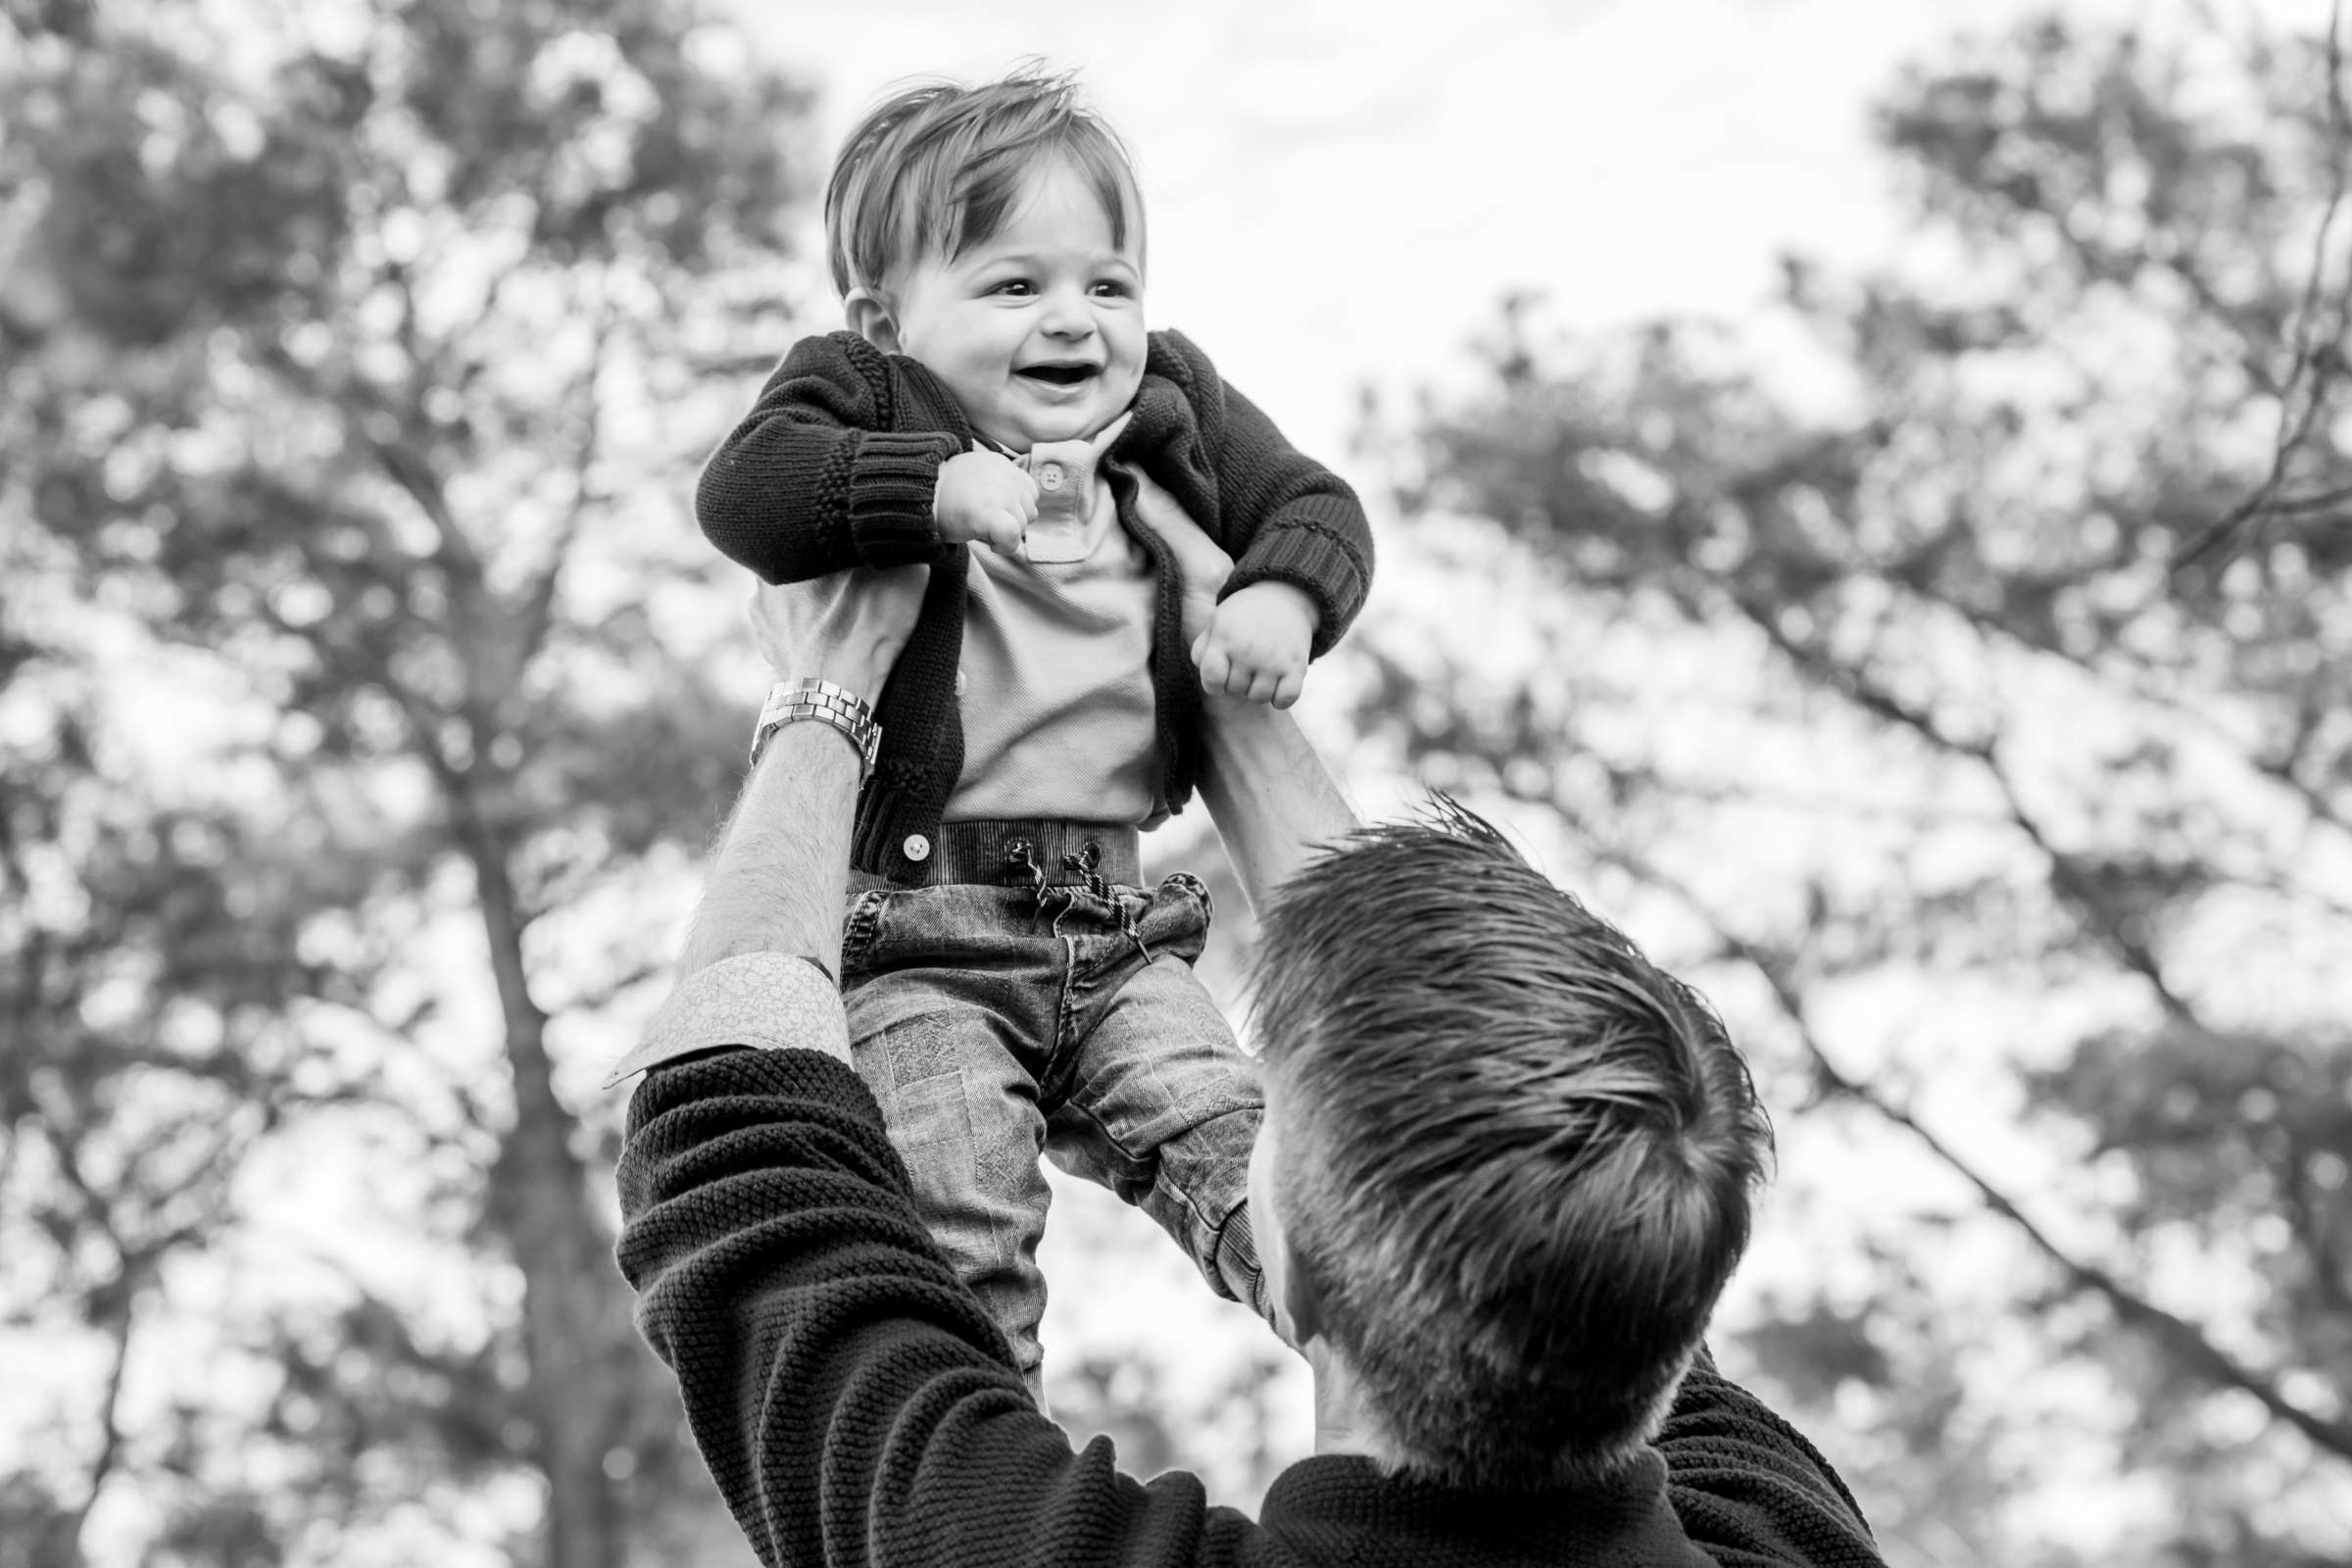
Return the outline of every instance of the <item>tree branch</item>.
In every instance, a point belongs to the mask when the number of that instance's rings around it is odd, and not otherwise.
[[[1706,926],[1723,951],[1761,976],[1790,1026],[1818,1082],[1828,1091],[1857,1102],[1909,1134],[1944,1166],[1974,1190],[1986,1207],[2012,1225],[2077,1288],[2102,1297],[2121,1319],[2147,1332],[2182,1364],[2212,1382],[2246,1392],[2320,1447],[2352,1461],[2352,1422],[2328,1419],[2289,1399],[2271,1377],[2247,1367],[2214,1344],[2203,1330],[2129,1287],[2111,1269],[2076,1257],[2046,1233],[2013,1200],[1904,1107],[1839,1067],[1820,1041],[1786,961],[1733,932],[1716,912],[1684,884],[1635,853],[1601,835],[1579,812],[1546,800],[1602,860],[1676,898]]]
[[[123,1441],[121,1419],[121,1404],[136,1308],[136,1289],[125,1260],[123,1277],[118,1281],[120,1303],[114,1309],[110,1337],[111,1353],[105,1387],[99,1401],[100,1441],[80,1501],[66,1513],[59,1526],[61,1541],[78,1552],[82,1532],[119,1461]]]
[[[2125,966],[2143,978],[2168,1013],[2200,1032],[2210,1032],[2169,981],[2152,950],[2130,930],[2128,922],[2097,886],[2079,858],[2059,848],[2020,798],[1992,740],[1966,740],[1951,734],[1928,712],[1885,690],[1857,669],[1788,636],[1765,607],[1728,590],[1726,597],[1786,657],[1816,681],[1870,713],[1910,731],[1938,752],[1979,763],[2000,792],[2009,819],[2048,859],[2054,889]]]
[[[2316,1293],[2328,1307],[2352,1320],[2352,1265],[2336,1242],[2331,1227],[2338,1205],[2317,1196],[2300,1140],[2289,1130],[2283,1177],[2280,1184],[2291,1216],[2292,1228],[2310,1257]]]
[[[2242,744],[2206,710],[2080,657],[2056,643],[2031,635],[1957,597],[1911,578],[1892,576],[1884,563],[1870,563],[1872,579],[1893,594],[1906,594],[1955,614],[1982,636],[1996,638],[2027,653],[2055,660],[2072,669],[2111,684],[2132,700],[2145,702],[2242,752]],[[2352,835],[2352,819],[2293,771],[2299,747],[2280,762],[2247,755],[2246,763],[2258,776],[2270,778],[2290,793],[2318,823]],[[2346,487],[2341,498],[2352,501],[2352,487]]]
[[[2343,85],[2341,0],[2331,0],[2324,56],[2328,87],[2328,135],[2334,155],[2324,159],[2329,172],[2329,191],[2314,239],[2310,265],[2289,335],[2291,357],[2285,383],[2278,392],[2278,416],[2271,468],[2263,482],[2222,516],[2175,552],[2171,565],[2176,574],[2210,558],[2249,526],[2277,514],[2275,505],[2294,460],[2324,416],[2332,389],[2347,368],[2342,343],[2352,312],[2352,269],[2332,300],[2334,326],[2323,335],[2318,323],[2328,268],[2328,246],[2347,189],[2346,158],[2352,155],[2352,112],[2348,112]]]
[[[484,580],[481,562],[459,524],[442,486],[428,460],[403,439],[383,439],[367,430],[364,416],[354,416],[354,431],[373,454],[385,474],[415,502],[436,531],[440,557],[456,584],[478,584]]]
[[[385,436],[370,426],[378,419],[403,423],[393,411],[361,399],[347,386],[331,385],[274,341],[263,340],[255,348],[262,365],[339,418],[355,444],[372,456],[381,471],[416,504],[434,530],[438,558],[454,585],[482,582],[484,572],[478,556],[461,528],[429,461],[401,436]]]
[[[561,575],[573,551],[593,503],[603,499],[592,490],[589,475],[601,450],[602,407],[597,388],[605,368],[617,315],[609,287],[601,296],[589,363],[577,383],[583,433],[573,455],[571,503],[553,542],[548,559],[525,586],[518,620],[521,629],[518,657],[525,663],[542,648],[548,633]]]

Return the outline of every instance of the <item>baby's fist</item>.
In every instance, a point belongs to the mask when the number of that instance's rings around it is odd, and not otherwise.
[[[1208,627],[1192,647],[1204,689],[1287,710],[1300,695],[1318,616],[1313,601],[1302,591],[1287,583],[1262,580],[1238,589],[1217,605]]]
[[[948,543],[982,542],[1005,558],[1017,557],[1027,527],[1038,515],[1037,486],[1028,474],[1011,461],[995,452],[977,448],[945,461],[940,467],[935,489],[934,512],[942,539]]]

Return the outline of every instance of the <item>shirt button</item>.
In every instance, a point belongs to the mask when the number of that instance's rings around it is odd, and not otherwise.
[[[910,834],[903,841],[902,850],[906,858],[911,861],[919,862],[927,859],[931,852],[931,845],[927,838],[920,834]]]
[[[1060,464],[1054,462],[1047,462],[1040,466],[1036,475],[1037,481],[1041,488],[1048,491],[1059,490],[1064,481],[1064,470]]]

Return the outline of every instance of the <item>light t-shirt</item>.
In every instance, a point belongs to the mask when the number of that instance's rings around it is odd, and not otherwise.
[[[1030,454],[1030,469],[1041,485],[1039,521],[1030,530],[1030,554],[1042,560],[1007,560],[984,545],[972,545],[960,667],[959,700],[965,750],[962,773],[946,806],[944,821],[1043,817],[1153,826],[1167,817],[1151,662],[1157,614],[1156,574],[1151,554],[1119,521],[1115,498],[1096,455],[1109,442],[1099,436],[1094,442],[1057,443]]]

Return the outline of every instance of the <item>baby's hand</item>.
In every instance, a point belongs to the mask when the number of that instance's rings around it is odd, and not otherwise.
[[[1257,581],[1236,591],[1217,605],[1208,626],[1192,648],[1204,689],[1287,709],[1297,701],[1301,691],[1318,615],[1312,600],[1296,586],[1278,581]]]
[[[1012,461],[988,450],[973,450],[947,460],[939,468],[933,507],[942,539],[953,544],[978,540],[1007,559],[1018,556],[1026,528],[1038,515],[1038,489],[1033,479]]]

